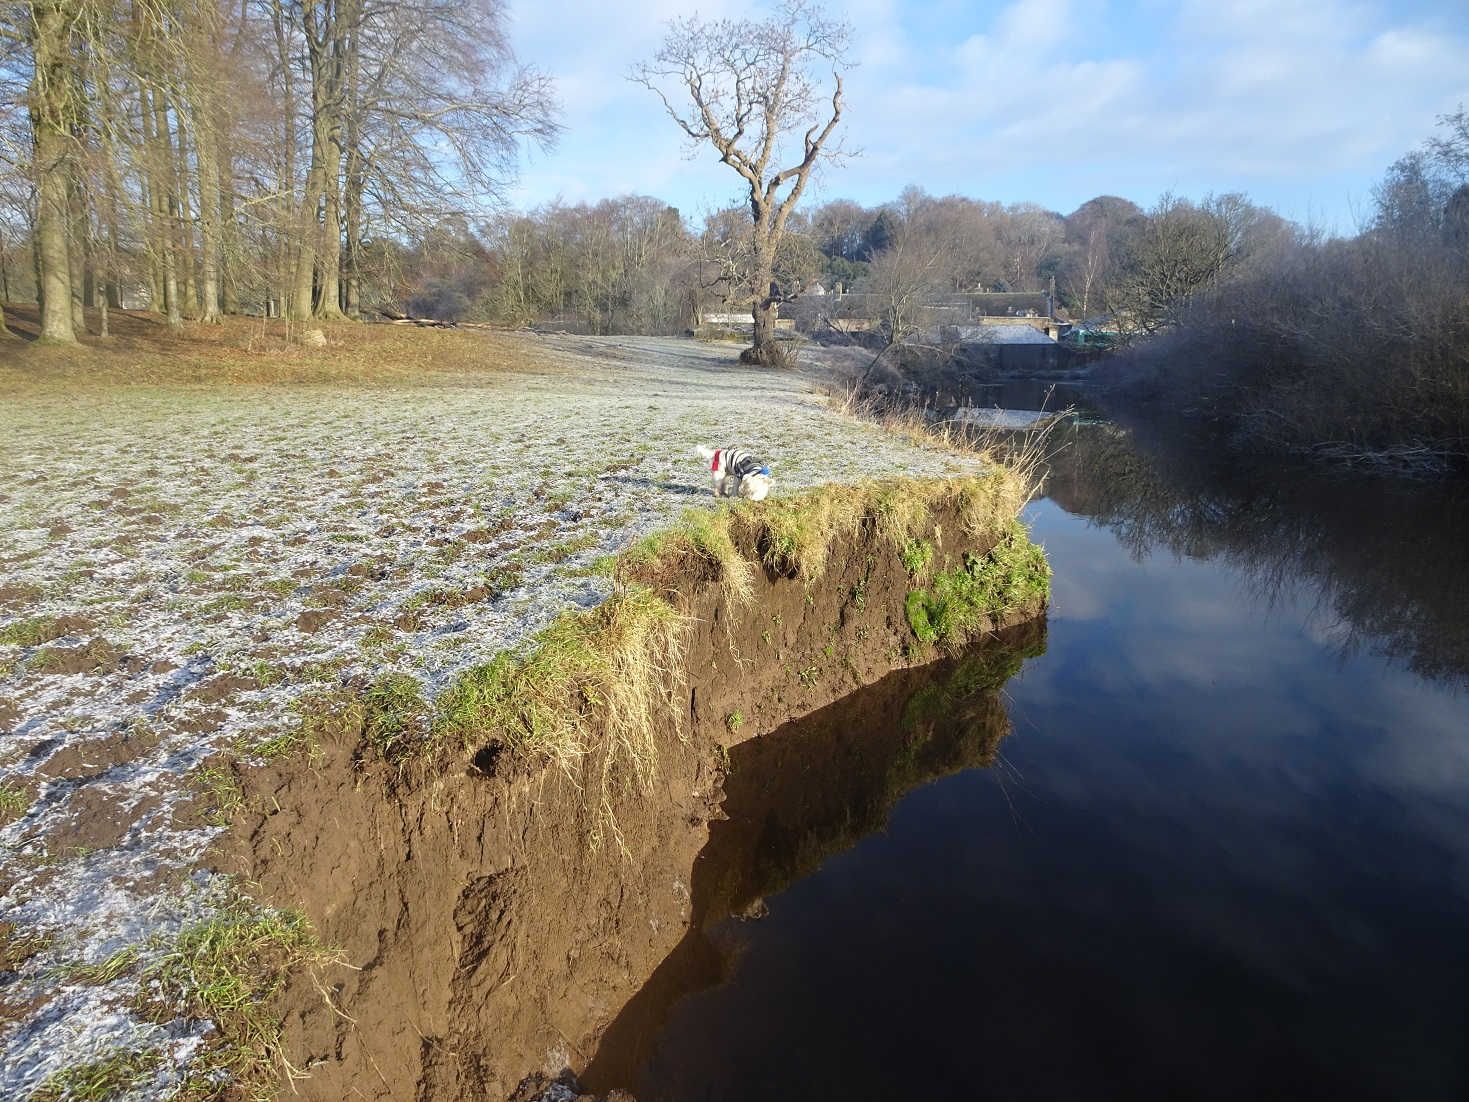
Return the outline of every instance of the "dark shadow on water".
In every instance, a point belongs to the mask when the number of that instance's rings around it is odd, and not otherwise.
[[[915,787],[962,770],[992,765],[1000,742],[1010,729],[999,691],[1027,659],[1045,652],[1045,621],[1040,619],[1007,631],[962,658],[898,672],[811,715],[732,749],[725,785],[724,820],[711,823],[709,838],[695,865],[691,885],[691,923],[684,938],[605,1032],[595,1057],[580,1078],[586,1088],[600,1093],[614,1087],[637,1088],[671,1009],[682,997],[725,981],[740,952],[728,918],[759,920],[766,898],[809,875],[830,858],[884,827],[895,804]]]

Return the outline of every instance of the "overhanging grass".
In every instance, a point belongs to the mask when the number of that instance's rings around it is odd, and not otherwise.
[[[669,714],[677,727],[682,717],[682,661],[684,616],[678,606],[678,587],[701,577],[719,581],[733,606],[749,602],[760,565],[813,583],[825,573],[832,549],[869,528],[903,553],[918,545],[916,534],[929,534],[937,512],[955,510],[965,534],[974,540],[1008,531],[1024,498],[1023,485],[1006,471],[999,469],[969,478],[908,480],[824,486],[797,496],[759,503],[733,503],[711,510],[689,510],[674,528],[649,536],[624,552],[612,567],[620,588],[610,600],[592,610],[564,614],[523,648],[502,654],[465,674],[441,699],[433,733],[471,743],[497,737],[510,747],[539,753],[573,774],[576,763],[596,752],[603,781],[623,769],[645,787],[657,773],[652,731],[658,714]],[[992,590],[996,600],[1009,598],[1004,586]]]
[[[502,653],[488,663],[468,671],[440,700],[440,716],[434,732],[469,742],[497,735],[509,746],[539,753],[569,771],[594,748],[589,741],[591,732],[602,726],[608,741],[600,768],[607,777],[623,762],[644,786],[657,774],[653,733],[656,714],[665,711],[678,718],[672,687],[681,679],[683,617],[667,599],[641,586],[627,587],[593,610],[562,615],[521,650]]]
[[[938,507],[957,509],[964,534],[973,539],[1002,531],[1026,501],[1026,486],[1009,471],[999,467],[984,474],[950,479],[869,480],[850,485],[828,484],[797,495],[759,502],[726,503],[713,510],[689,509],[674,528],[649,536],[623,554],[618,563],[618,574],[655,580],[685,556],[702,557],[715,569],[734,602],[742,603],[750,597],[756,566],[740,548],[757,548],[763,566],[814,582],[825,573],[832,546],[855,537],[866,524],[902,551],[915,533],[927,530]]]
[[[985,557],[965,553],[963,564],[953,570],[935,574],[928,586],[911,589],[905,601],[906,616],[914,633],[923,643],[957,650],[990,628],[996,619],[1049,597],[1049,569],[1042,550],[1030,541],[1018,519],[1012,521],[1006,534]]]

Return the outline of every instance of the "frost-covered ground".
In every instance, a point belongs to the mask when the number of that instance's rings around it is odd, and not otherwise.
[[[98,964],[130,945],[147,955],[218,905],[226,889],[198,865],[214,832],[192,806],[198,764],[221,749],[237,754],[293,726],[291,703],[303,693],[396,670],[417,677],[430,699],[462,670],[525,638],[566,608],[596,604],[609,590],[591,564],[692,506],[713,504],[695,444],[747,443],[773,464],[778,494],[825,481],[961,472],[968,461],[916,447],[829,411],[799,375],[738,369],[732,348],[675,339],[526,337],[557,369],[390,388],[300,386],[81,390],[0,398],[0,637],[18,641],[0,646],[0,914],[14,946],[31,938],[29,959],[0,963],[0,1098],[25,1098],[56,1069],[95,1061],[119,1049],[156,1051],[161,1068],[136,1096],[167,1094],[206,1028],[197,1023],[147,1024],[132,1013],[137,971],[110,983],[83,982],[73,966]]]

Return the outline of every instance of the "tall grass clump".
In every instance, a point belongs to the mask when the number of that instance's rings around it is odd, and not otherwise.
[[[618,565],[618,572],[625,575],[631,573],[651,583],[664,576],[687,576],[687,566],[700,560],[716,573],[732,604],[745,604],[753,594],[756,567],[735,545],[730,522],[730,505],[725,504],[713,510],[687,509],[674,528],[649,535],[622,553]]]
[[[645,789],[656,775],[657,759],[653,736],[659,714],[680,722],[681,712],[674,686],[682,679],[683,618],[672,603],[644,587],[627,587],[594,609],[562,615],[524,647],[501,654],[482,666],[471,669],[441,698],[436,733],[468,742],[498,736],[510,747],[539,753],[575,777],[580,761],[600,748],[602,773],[608,778],[622,765]],[[601,748],[591,741],[599,733],[606,739]]]
[[[1042,550],[1029,540],[1018,520],[987,555],[964,554],[962,565],[952,570],[934,574],[928,584],[909,591],[905,603],[906,618],[916,637],[926,645],[936,645],[955,652],[994,627],[995,621],[1028,605],[1036,605],[1048,599],[1050,571]]]

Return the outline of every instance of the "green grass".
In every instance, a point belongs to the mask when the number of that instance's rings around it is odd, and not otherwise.
[[[954,651],[991,628],[995,620],[1031,603],[1049,598],[1049,569],[1042,550],[1029,540],[1022,525],[1014,520],[1009,531],[988,555],[981,557],[966,553],[961,567],[934,575],[929,586],[908,592],[905,604],[906,618],[916,637],[927,646],[940,645]]]
[[[0,644],[19,646],[35,646],[49,642],[57,637],[56,619],[47,615],[25,618],[0,629]]]
[[[332,963],[337,956],[320,943],[301,911],[261,911],[244,899],[238,899],[213,919],[184,930],[142,974],[151,993],[141,1009],[164,1021],[181,1010],[189,1016],[214,1022],[219,1043],[203,1055],[194,1081],[204,1087],[218,1070],[227,1073],[244,1098],[274,1098],[278,1081],[293,1074],[281,1051],[281,1022],[269,1013],[268,1006],[291,973]]]
[[[30,796],[27,790],[18,786],[0,785],[0,824],[8,823],[23,816],[31,803]]]
[[[64,1068],[52,1074],[29,1096],[30,1102],[101,1102],[142,1084],[160,1065],[163,1055],[156,1049],[136,1050],[116,1049],[100,1060]]]
[[[0,972],[15,971],[24,963],[48,947],[53,939],[51,935],[42,933],[22,933],[20,927],[12,920],[0,920]]]
[[[931,542],[919,539],[910,539],[905,542],[900,554],[900,558],[910,577],[921,578],[926,575],[931,565],[934,549]]]
[[[226,766],[205,766],[194,770],[193,777],[195,784],[207,800],[208,806],[204,814],[206,820],[216,825],[227,825],[244,803],[243,791],[233,772]]]
[[[424,742],[429,733],[429,709],[424,700],[420,683],[412,676],[392,672],[380,678],[362,695],[366,711],[364,729],[367,744],[383,759],[391,762],[400,761],[413,755],[416,744]]]
[[[118,950],[102,961],[88,965],[67,965],[56,970],[58,975],[70,981],[97,986],[108,984],[132,971],[138,963],[141,950],[135,945]]]

